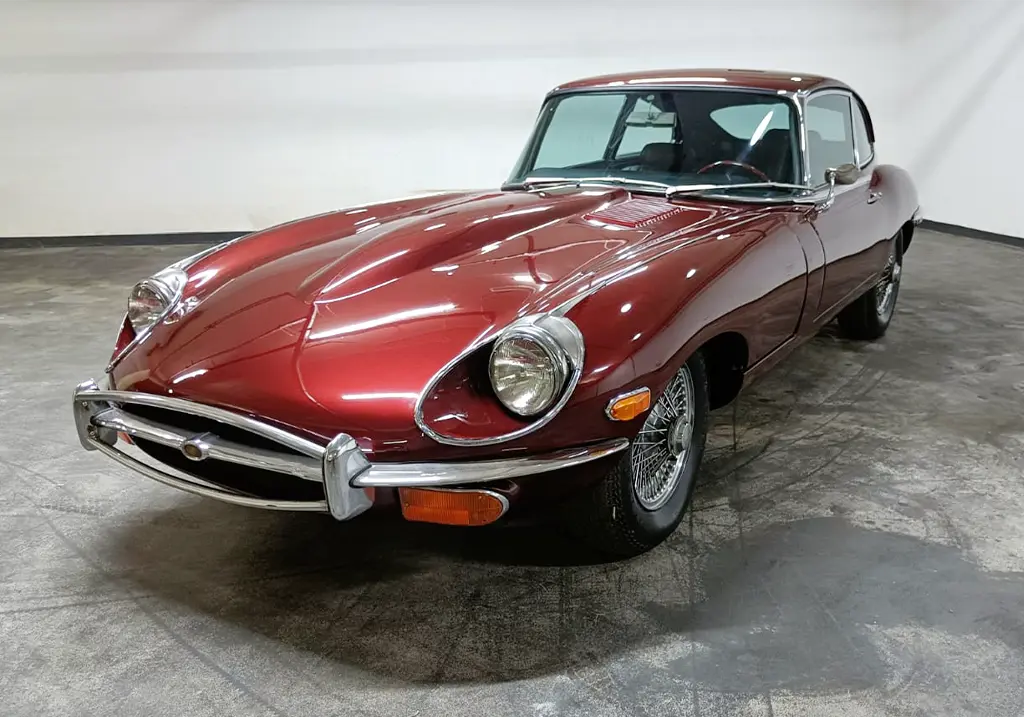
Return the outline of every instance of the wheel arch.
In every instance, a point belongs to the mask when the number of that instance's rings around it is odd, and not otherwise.
[[[708,378],[709,404],[712,410],[728,405],[737,397],[743,385],[744,377],[749,361],[749,348],[746,338],[738,331],[725,331],[715,335],[701,344],[697,350],[703,354]]]
[[[913,220],[909,220],[901,226],[900,230],[902,234],[902,241],[901,250],[903,254],[906,254],[913,237],[915,230],[915,224]]]

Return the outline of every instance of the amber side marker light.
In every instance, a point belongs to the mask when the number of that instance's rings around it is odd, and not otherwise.
[[[611,400],[606,410],[606,414],[611,420],[622,421],[632,420],[647,411],[651,404],[651,394],[649,389],[642,388]]]
[[[460,526],[480,526],[492,523],[498,519],[506,512],[508,505],[507,500],[499,494],[491,491],[473,490],[462,490],[454,491],[408,488],[398,490],[403,517],[408,521],[426,522]]]

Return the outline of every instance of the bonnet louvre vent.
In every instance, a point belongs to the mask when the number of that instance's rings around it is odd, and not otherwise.
[[[642,228],[669,217],[683,212],[685,208],[668,204],[663,200],[639,198],[632,198],[602,210],[588,214],[583,218],[630,228]]]

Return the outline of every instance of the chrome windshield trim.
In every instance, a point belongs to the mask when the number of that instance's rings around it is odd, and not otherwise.
[[[656,91],[662,91],[673,92],[691,90],[725,90],[740,93],[764,95],[795,96],[798,92],[782,90],[777,90],[733,84],[708,80],[683,84],[660,83],[656,81],[650,82],[639,82],[627,85],[601,85],[589,87],[556,87],[547,93],[545,100],[563,95],[604,93],[609,94],[637,91],[641,92]]]
[[[692,195],[704,198],[723,198],[736,201],[749,202],[769,201],[776,202],[795,203],[800,201],[807,194],[813,192],[815,188],[807,185],[776,182],[749,182],[751,183],[721,184],[707,184],[677,185],[666,188],[665,194],[669,198],[681,195]],[[738,196],[731,194],[731,190],[746,189],[762,189],[792,190],[802,192],[804,196],[790,196],[760,197]],[[714,190],[723,190],[716,194]]]
[[[809,184],[807,165],[807,147],[804,112],[805,90],[774,90],[710,81],[677,85],[661,83],[654,81],[625,86],[557,87],[546,95],[525,146],[514,166],[512,177],[527,173],[526,166],[547,128],[550,117],[546,114],[552,100],[574,95],[587,94],[617,94],[648,91],[665,92],[707,91],[712,90],[775,97],[786,102],[795,113],[798,150],[797,166],[805,186]],[[595,186],[623,186],[628,183],[638,187],[665,188],[669,184],[647,180],[626,180],[609,176],[580,178],[544,177],[533,176],[523,179],[507,180],[501,187],[503,191],[524,188],[532,182],[561,182],[560,186],[582,186],[578,182],[588,182]],[[759,202],[778,203],[776,198]],[[814,93],[826,88],[815,88]],[[640,193],[652,189],[639,189]]]
[[[808,103],[816,98],[829,95],[839,95],[845,97],[850,104],[850,116],[852,137],[850,142],[853,146],[854,162],[862,170],[874,160],[874,149],[873,144],[871,156],[868,161],[862,164],[857,148],[856,133],[853,128],[854,120],[853,114],[856,95],[851,90],[846,88],[833,86],[826,86],[802,92],[799,96],[798,106],[801,128],[801,141],[804,145],[803,158],[805,183],[810,185],[812,181],[810,166],[810,158],[808,153],[806,111]],[[820,188],[824,184],[817,184],[814,189]]]

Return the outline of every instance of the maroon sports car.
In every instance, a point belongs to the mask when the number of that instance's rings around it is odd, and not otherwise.
[[[344,209],[255,232],[181,261],[134,286],[106,376],[74,390],[75,417],[82,444],[169,486],[239,505],[328,513],[338,520],[352,519],[375,505],[411,520],[470,526],[494,523],[510,512],[551,507],[584,538],[615,556],[648,551],[672,533],[687,508],[702,458],[710,411],[730,403],[745,384],[776,363],[834,318],[851,339],[882,337],[894,313],[903,260],[920,216],[916,191],[907,172],[876,159],[872,121],[862,100],[848,85],[825,77],[761,71],[677,70],[594,78],[561,85],[548,95],[518,164],[500,190],[441,193]]]

